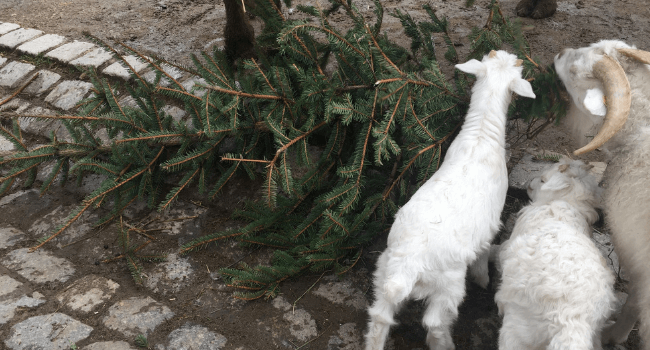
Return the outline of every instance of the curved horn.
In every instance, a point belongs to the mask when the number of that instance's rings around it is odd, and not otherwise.
[[[650,52],[636,49],[617,49],[617,51],[627,56],[645,64],[650,64]]]
[[[593,75],[600,80],[603,85],[607,108],[607,111],[604,122],[596,136],[585,146],[573,152],[576,156],[593,150],[603,145],[621,129],[625,123],[629,114],[631,102],[631,91],[630,86],[624,71],[618,62],[605,54],[604,57],[593,65]]]
[[[495,50],[491,50],[489,53],[488,57],[491,58],[492,58],[496,57],[497,53]]]

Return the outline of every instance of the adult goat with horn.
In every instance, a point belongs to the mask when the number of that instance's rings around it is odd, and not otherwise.
[[[605,329],[602,336],[603,343],[619,343],[625,341],[636,321],[640,320],[640,333],[644,344],[643,349],[650,350],[650,100],[650,53],[635,48],[620,41],[601,41],[588,47],[577,49],[566,49],[555,57],[556,70],[571,96],[572,102],[566,121],[582,145],[593,136],[587,145],[573,152],[577,155],[600,148],[605,151],[610,159],[604,178],[606,188],[604,202],[606,221],[611,229],[613,242],[623,268],[630,280],[629,297],[615,324]]]

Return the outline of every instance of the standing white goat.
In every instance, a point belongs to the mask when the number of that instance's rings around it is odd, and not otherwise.
[[[427,341],[430,349],[454,349],[450,328],[458,313],[458,308],[465,294],[465,278],[467,266],[473,263],[472,274],[481,286],[486,287],[488,283],[487,264],[490,242],[500,226],[500,214],[504,205],[508,183],[505,155],[505,134],[506,112],[511,99],[511,91],[523,96],[535,98],[531,85],[521,77],[521,60],[504,51],[491,51],[482,61],[472,60],[456,66],[459,70],[476,75],[477,80],[473,88],[470,106],[461,131],[450,146],[441,167],[413,196],[398,212],[388,237],[388,246],[379,259],[374,281],[376,301],[369,310],[370,320],[366,341],[366,350],[382,350],[391,325],[395,323],[394,315],[402,303],[409,298],[426,299],[427,307],[422,321],[428,330]]]
[[[591,167],[578,160],[572,161],[566,158],[544,171],[542,175],[532,180],[528,188],[528,193],[533,202],[521,210],[510,239],[501,245],[499,257],[502,281],[495,298],[499,311],[504,317],[499,339],[499,350],[543,350],[576,350],[601,349],[600,332],[610,314],[616,298],[613,291],[614,275],[596,246],[590,238],[592,234],[591,226],[599,216],[594,208],[599,201],[600,193],[597,182],[588,172]]]
[[[574,153],[579,154],[601,147],[612,158],[604,174],[606,185],[604,204],[606,222],[611,229],[613,242],[622,266],[630,280],[629,296],[616,323],[603,331],[603,343],[619,343],[624,341],[638,319],[642,322],[639,329],[646,350],[650,350],[650,65],[650,53],[636,49],[620,41],[602,41],[585,48],[567,49],[555,57],[556,70],[572,98],[572,105],[566,119],[579,140],[584,142],[594,135],[596,130],[600,130],[590,143]]]

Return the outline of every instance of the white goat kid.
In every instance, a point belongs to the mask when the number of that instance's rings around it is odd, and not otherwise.
[[[391,325],[395,324],[394,315],[402,303],[409,298],[426,299],[427,307],[422,321],[428,331],[427,340],[430,349],[454,349],[450,328],[458,313],[457,309],[465,294],[465,277],[468,264],[474,263],[472,273],[479,284],[484,287],[488,285],[487,264],[490,242],[500,226],[500,216],[504,203],[508,184],[505,154],[505,134],[506,114],[511,98],[511,91],[523,96],[535,98],[531,85],[521,77],[521,60],[504,51],[493,51],[481,61],[473,60],[455,66],[460,70],[475,75],[477,80],[473,88],[470,106],[461,131],[450,146],[441,167],[413,196],[398,212],[388,237],[388,246],[379,259],[374,281],[376,301],[369,310],[370,320],[366,341],[366,350],[382,350]]]
[[[599,217],[594,207],[599,202],[600,190],[595,179],[587,172],[591,167],[580,161],[572,161],[566,158],[543,172],[542,176],[532,180],[528,188],[532,203],[521,210],[510,239],[501,245],[499,259],[502,276],[502,282],[495,297],[500,312],[504,317],[499,339],[499,350],[561,350],[576,350],[601,349],[600,333],[604,324],[612,311],[612,304],[616,300],[613,289],[615,278],[598,249],[590,238],[592,234],[591,226]]]
[[[579,154],[601,147],[611,158],[604,175],[606,190],[604,198],[605,219],[611,230],[613,242],[623,268],[630,280],[629,296],[616,323],[603,331],[603,343],[617,343],[624,342],[637,320],[641,321],[639,329],[646,350],[650,350],[650,68],[650,53],[636,49],[620,41],[602,41],[585,48],[567,49],[555,57],[555,68],[572,98],[572,105],[566,119],[574,134],[584,144],[599,130],[597,134],[589,144],[573,153]]]

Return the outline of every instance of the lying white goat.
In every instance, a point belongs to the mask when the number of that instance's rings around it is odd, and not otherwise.
[[[511,91],[523,96],[535,98],[530,84],[521,78],[522,62],[513,55],[503,51],[493,51],[481,61],[473,60],[456,66],[459,70],[476,75],[477,80],[473,88],[470,107],[461,131],[452,143],[439,170],[429,179],[397,213],[388,238],[388,246],[379,259],[374,281],[376,301],[369,310],[370,320],[366,341],[366,350],[382,350],[391,325],[395,323],[393,316],[401,304],[409,298],[426,299],[428,305],[422,322],[428,331],[427,342],[431,349],[454,349],[450,328],[458,313],[457,309],[465,294],[465,277],[468,264],[474,263],[472,271],[478,283],[484,287],[488,285],[487,264],[490,243],[500,225],[500,214],[504,205],[508,183],[505,155],[505,134],[506,114],[511,98]]]
[[[552,350],[576,350],[601,349],[600,333],[604,324],[612,311],[612,304],[616,300],[613,289],[615,276],[596,246],[590,238],[592,234],[591,226],[599,217],[594,207],[599,202],[600,190],[595,179],[587,172],[591,168],[579,160],[573,161],[565,158],[545,171],[541,176],[532,180],[528,188],[532,203],[521,210],[510,239],[501,245],[499,256],[502,281],[495,298],[499,311],[504,317],[499,339],[499,350],[545,349]]]
[[[566,119],[577,137],[583,144],[599,130],[588,145],[573,153],[579,154],[601,147],[611,158],[604,175],[606,189],[604,201],[605,219],[611,230],[613,242],[623,268],[630,281],[629,296],[616,323],[603,331],[603,343],[619,343],[625,341],[638,318],[641,322],[639,329],[646,350],[650,350],[650,65],[650,53],[636,49],[620,41],[602,41],[585,48],[567,49],[555,57],[556,70],[572,98],[572,105]]]

